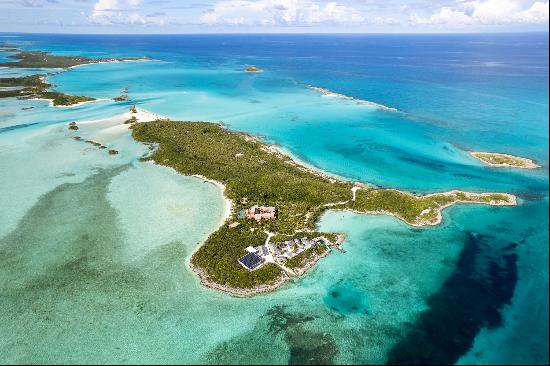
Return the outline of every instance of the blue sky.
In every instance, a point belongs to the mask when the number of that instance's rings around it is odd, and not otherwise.
[[[548,31],[549,0],[381,0],[183,0],[0,0],[0,32],[110,33],[222,33],[245,32],[268,33],[365,32],[402,33],[435,32],[490,32],[513,31]]]

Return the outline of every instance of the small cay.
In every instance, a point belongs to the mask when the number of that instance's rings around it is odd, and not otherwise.
[[[260,73],[264,72],[264,70],[256,66],[250,65],[244,69],[245,72],[252,73]]]
[[[482,152],[470,152],[470,155],[486,164],[487,165],[493,167],[508,167],[524,169],[535,169],[541,167],[532,160],[527,158],[519,157],[507,154],[500,153]]]

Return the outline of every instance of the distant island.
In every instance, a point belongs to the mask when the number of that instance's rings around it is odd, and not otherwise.
[[[18,77],[0,78],[0,98],[6,98],[15,97],[21,99],[43,99],[50,100],[54,106],[70,106],[87,102],[95,101],[95,99],[87,96],[75,96],[55,91],[48,91],[54,86],[47,82],[47,75],[40,74],[28,75],[30,76]],[[126,58],[122,59],[112,58],[103,58],[95,59],[79,56],[59,56],[53,55],[47,52],[37,51],[21,51],[17,48],[4,46],[3,49],[13,51],[18,50],[18,54],[7,56],[9,58],[16,59],[20,61],[0,63],[0,67],[19,68],[69,68],[87,64],[110,62],[117,62],[139,60],[145,60],[148,58]],[[122,97],[117,97],[119,101]]]
[[[328,210],[348,210],[360,213],[392,215],[413,226],[436,225],[442,221],[441,210],[456,203],[473,203],[493,205],[516,205],[516,196],[503,193],[474,193],[455,191],[420,196],[392,189],[371,188],[361,184],[339,180],[299,164],[272,145],[268,145],[251,135],[229,131],[219,124],[204,122],[157,121],[131,125],[135,140],[157,147],[147,159],[172,168],[182,174],[197,176],[222,186],[230,205],[229,214],[224,223],[192,256],[191,267],[199,276],[203,285],[239,296],[248,296],[273,290],[286,282],[289,278],[303,274],[331,249],[341,250],[342,235],[317,231],[316,225],[321,215]]]
[[[487,165],[493,167],[508,167],[524,169],[535,169],[541,167],[532,160],[527,158],[519,157],[507,154],[500,153],[482,152],[470,152],[470,155],[486,164]]]
[[[264,72],[264,70],[258,67],[251,65],[252,66],[247,66],[244,70],[245,72],[252,73],[260,73]]]
[[[15,59],[19,61],[0,63],[0,67],[25,68],[68,68],[87,64],[111,62],[138,61],[139,60],[150,60],[146,57],[134,58],[90,58],[82,56],[60,56],[54,55],[48,52],[40,51],[20,51],[14,55],[7,56],[7,58]]]

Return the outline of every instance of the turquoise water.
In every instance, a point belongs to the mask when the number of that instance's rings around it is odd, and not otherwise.
[[[125,104],[105,101],[69,108],[53,108],[43,101],[0,100],[0,288],[0,353],[7,362],[200,363],[395,363],[403,362],[462,363],[548,363],[548,44],[546,34],[519,35],[421,36],[262,36],[112,37],[21,35],[26,48],[92,56],[150,56],[156,61],[87,65],[56,74],[48,79],[62,92],[112,99],[128,87],[130,100]],[[187,265],[194,250],[221,223],[224,201],[216,186],[137,160],[148,149],[134,142],[124,129],[117,128],[122,118],[82,126],[77,135],[94,139],[120,151],[116,157],[73,139],[66,122],[104,119],[124,113],[132,104],[175,119],[221,121],[230,128],[262,135],[309,164],[350,179],[417,192],[445,191],[456,188],[477,191],[502,191],[517,194],[522,204],[512,208],[459,206],[446,210],[442,226],[416,230],[393,218],[328,212],[319,223],[322,229],[346,233],[345,254],[334,253],[321,261],[311,272],[274,293],[241,300],[202,287]],[[533,158],[544,167],[534,171],[489,169],[467,155],[467,150],[500,151]],[[400,109],[398,114],[322,95],[307,88],[308,83]],[[267,71],[261,74],[242,73],[244,64],[256,64]],[[16,71],[0,68],[0,77]],[[37,70],[16,70],[23,75]]]

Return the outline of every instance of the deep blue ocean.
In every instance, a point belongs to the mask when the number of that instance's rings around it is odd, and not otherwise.
[[[173,36],[1,34],[0,41],[28,49],[94,57],[151,57],[152,61],[87,65],[48,76],[55,89],[72,94],[112,99],[128,87],[128,103],[105,101],[72,108],[56,108],[43,101],[0,100],[0,196],[7,208],[0,219],[0,353],[6,362],[302,363],[548,363],[548,309],[549,68],[548,33],[441,35],[181,35]],[[93,155],[67,139],[64,127],[68,121],[108,118],[126,111],[131,104],[179,120],[222,121],[228,128],[260,135],[305,163],[347,179],[419,193],[439,192],[454,189],[514,193],[521,204],[511,208],[460,205],[446,210],[440,227],[416,229],[394,218],[331,212],[322,217],[320,227],[346,233],[346,255],[331,254],[311,272],[272,294],[240,300],[202,288],[183,262],[217,224],[217,217],[193,210],[196,205],[220,211],[219,191],[205,191],[203,185],[143,166],[129,137],[113,137],[107,129],[89,131],[121,148],[120,161]],[[490,168],[469,156],[468,151],[504,152],[533,159],[542,167],[534,170]],[[322,95],[307,86],[312,85],[395,108],[396,112]],[[142,253],[137,259],[119,260],[121,247]],[[52,71],[0,69],[0,76]],[[241,72],[246,65],[256,65],[266,71],[257,75]],[[157,220],[159,227],[148,227],[146,218]],[[89,199],[90,210],[80,212]]]

